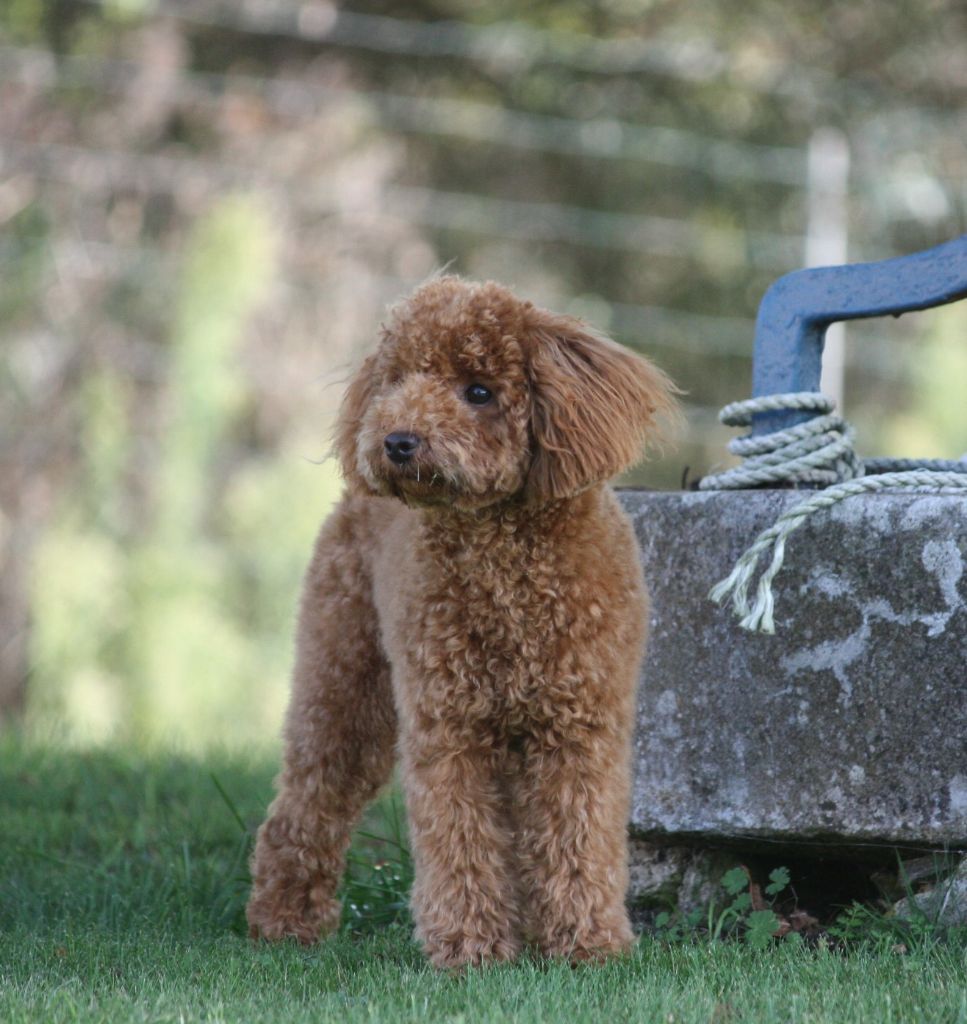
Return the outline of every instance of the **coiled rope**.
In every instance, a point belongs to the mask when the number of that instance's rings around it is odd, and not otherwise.
[[[792,428],[754,437],[749,435],[731,440],[728,450],[745,460],[741,466],[704,477],[699,483],[700,490],[739,489],[775,484],[818,485],[824,488],[782,514],[740,557],[730,575],[714,586],[708,596],[721,605],[731,594],[733,609],[745,630],[775,633],[772,582],[783,565],[787,537],[813,513],[857,494],[899,489],[966,493],[967,489],[967,456],[959,460],[859,459],[853,448],[853,428],[834,412],[834,401],[817,392],[797,392],[750,399],[726,405],[719,414],[720,421],[729,426],[749,426],[755,413],[793,409],[814,412],[813,418]],[[759,560],[772,547],[772,560],[759,578],[754,602],[750,608],[748,595]]]

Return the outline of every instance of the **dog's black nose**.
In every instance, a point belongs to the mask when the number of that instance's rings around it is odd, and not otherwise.
[[[403,465],[411,459],[422,441],[417,435],[406,432],[392,432],[384,438],[384,448],[389,459],[397,465]]]

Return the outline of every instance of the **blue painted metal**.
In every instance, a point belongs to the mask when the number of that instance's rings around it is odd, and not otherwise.
[[[943,305],[967,297],[967,234],[926,251],[872,263],[806,269],[787,274],[772,284],[763,298],[758,311],[753,359],[753,396],[819,390],[821,359],[826,329],[832,322],[891,315]],[[809,418],[811,413],[779,412],[754,415],[751,432],[757,435],[790,427]]]

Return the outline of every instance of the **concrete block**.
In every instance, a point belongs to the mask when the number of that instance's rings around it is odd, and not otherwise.
[[[635,525],[652,599],[651,635],[639,695],[632,829],[639,837],[671,844],[718,843],[726,840],[967,846],[967,496],[897,492],[852,498],[814,516],[789,538],[784,567],[774,583],[777,634],[770,636],[742,631],[729,608],[713,605],[706,596],[760,531],[804,496],[789,490],[663,493],[627,490],[620,496]]]

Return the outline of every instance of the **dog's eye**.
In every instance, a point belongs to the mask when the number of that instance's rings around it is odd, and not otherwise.
[[[491,391],[483,385],[478,383],[473,383],[466,388],[465,395],[468,402],[475,405],[484,405],[491,401],[493,396]]]

